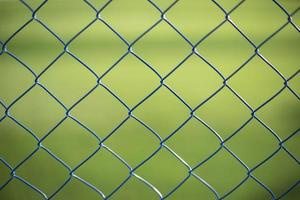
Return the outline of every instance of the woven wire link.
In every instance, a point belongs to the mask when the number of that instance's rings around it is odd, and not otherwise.
[[[284,91],[288,90],[292,94],[299,100],[299,95],[290,87],[289,82],[299,75],[300,69],[290,77],[286,77],[270,62],[259,51],[261,47],[290,24],[299,34],[300,30],[292,18],[300,9],[300,7],[290,13],[278,1],[274,0],[272,2],[277,5],[286,16],[286,22],[280,26],[277,30],[264,39],[259,45],[255,44],[235,23],[229,16],[245,2],[245,0],[240,0],[229,12],[215,0],[210,1],[224,13],[224,20],[195,43],[188,39],[168,18],[168,13],[180,0],[176,0],[165,9],[160,8],[153,0],[144,1],[156,9],[162,16],[144,32],[131,42],[128,42],[111,24],[101,17],[101,13],[114,0],[109,0],[99,9],[94,6],[90,1],[84,0],[96,17],[89,23],[73,36],[70,40],[66,42],[38,17],[38,12],[48,1],[44,1],[34,10],[25,0],[21,0],[20,3],[27,7],[28,11],[32,13],[32,18],[24,24],[17,30],[5,41],[0,41],[2,47],[0,55],[6,54],[17,61],[35,77],[35,82],[29,88],[16,98],[8,106],[0,98],[0,104],[5,110],[5,115],[0,119],[0,123],[7,118],[11,119],[13,122],[22,128],[35,139],[38,145],[26,158],[13,168],[0,154],[0,160],[10,171],[10,178],[0,185],[0,190],[4,189],[13,179],[17,179],[38,193],[45,199],[51,199],[61,191],[72,179],[76,179],[96,192],[104,199],[108,199],[118,192],[131,177],[135,177],[142,183],[148,187],[161,199],[165,199],[171,195],[187,181],[191,177],[195,178],[209,189],[215,197],[215,199],[223,199],[235,191],[249,179],[253,180],[262,188],[269,193],[272,199],[281,199],[299,184],[300,180],[297,181],[283,192],[280,196],[276,196],[273,191],[258,178],[253,175],[254,171],[276,155],[280,150],[284,151],[299,165],[299,160],[285,147],[285,143],[298,133],[299,135],[299,128],[287,137],[282,138],[260,118],[255,114],[261,109]],[[100,22],[107,27],[127,46],[128,50],[112,65],[100,76],[87,64],[71,51],[67,48],[80,35],[93,25],[96,21]],[[190,53],[171,70],[167,75],[163,76],[144,59],[134,51],[135,44],[162,22],[164,22],[180,36],[190,47]],[[115,67],[119,63],[128,55],[131,55],[142,62],[147,67],[159,78],[160,84],[133,107],[128,105],[115,93],[106,85],[102,81]],[[39,82],[39,78],[49,70],[64,54],[68,54],[90,72],[97,80],[94,86],[71,106],[67,106],[45,86]],[[186,62],[193,55],[197,56],[212,68],[215,72],[223,81],[222,86],[212,93],[208,98],[201,102],[196,107],[192,107],[169,86],[164,81]],[[235,70],[228,76],[223,75],[221,71],[207,60],[203,55],[197,51],[197,47],[225,24],[227,22],[252,46],[253,54],[248,58]],[[40,73],[36,73],[33,69],[14,54],[7,47],[8,43],[13,40],[16,35],[33,22],[37,23],[46,30],[60,42],[64,47],[62,52]],[[76,118],[71,113],[72,110],[99,87],[104,89],[127,109],[128,114],[123,121],[119,124],[104,138],[100,138],[97,133]],[[27,127],[10,114],[11,108],[35,87],[40,87],[63,108],[65,112],[65,116],[40,139],[31,129]],[[255,57],[258,57],[270,67],[282,80],[282,87],[271,97],[256,108],[251,107],[247,101],[242,97],[227,83],[233,77]],[[189,117],[164,139],[148,125],[143,121],[134,115],[134,111],[161,88],[165,88],[173,94],[190,112]],[[47,148],[43,145],[43,141],[58,127],[67,119],[71,119],[98,140],[99,145],[95,151],[76,166],[72,168]],[[103,143],[110,137],[122,126],[130,119],[133,119],[152,133],[159,141],[159,146],[150,156],[133,168],[127,161]],[[236,130],[231,135],[226,138],[222,138],[213,127],[200,117],[195,114],[197,110],[226,88],[250,111],[249,118]],[[195,166],[191,166],[165,143],[186,124],[192,119],[195,119],[206,127],[220,142],[219,148],[204,160]],[[225,143],[230,140],[243,128],[249,124],[252,120],[255,120],[269,131],[278,142],[278,148],[262,161],[252,168],[248,167]],[[128,171],[128,177],[122,182],[111,193],[106,194],[98,188],[76,174],[75,172],[103,148],[105,149],[127,167]],[[51,194],[47,194],[36,186],[19,176],[16,172],[25,163],[35,154],[42,149],[46,152],[65,168],[69,173],[68,179],[63,182],[58,189]],[[221,150],[225,150],[235,159],[240,163],[246,171],[246,175],[244,179],[229,191],[222,195],[212,186],[205,180],[195,173],[195,170],[218,154]],[[185,178],[181,180],[179,184],[167,193],[163,195],[151,182],[140,176],[135,172],[140,168],[162,149],[165,149],[180,162],[186,167],[187,171]]]

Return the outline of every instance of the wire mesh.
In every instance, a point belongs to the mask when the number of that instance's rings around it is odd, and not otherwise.
[[[34,9],[26,0],[19,1],[31,13],[32,18],[22,25],[5,41],[0,41],[1,47],[0,56],[7,55],[15,60],[34,76],[35,81],[29,88],[24,91],[9,104],[4,103],[0,98],[0,103],[4,110],[4,114],[0,119],[0,123],[9,118],[16,124],[27,132],[38,144],[31,153],[14,167],[1,156],[0,161],[10,172],[10,178],[0,182],[0,190],[5,190],[13,181],[17,179],[40,195],[44,199],[51,199],[58,195],[62,189],[68,185],[72,180],[76,179],[99,194],[100,199],[110,199],[133,177],[137,178],[140,182],[152,190],[159,199],[165,199],[172,196],[187,180],[193,177],[209,189],[216,199],[224,199],[232,194],[250,179],[269,194],[270,199],[280,199],[284,197],[299,185],[300,179],[288,187],[279,195],[275,194],[264,182],[254,175],[255,171],[279,153],[283,151],[287,153],[299,168],[299,160],[284,144],[289,141],[294,139],[299,132],[299,128],[283,139],[275,131],[256,114],[260,110],[285,91],[290,92],[299,101],[299,94],[288,84],[299,75],[299,69],[287,78],[268,60],[260,53],[260,49],[276,35],[290,25],[299,33],[300,29],[292,18],[299,12],[300,6],[290,13],[281,3],[275,0],[271,1],[286,15],[286,21],[275,31],[258,44],[248,37],[230,17],[246,0],[238,1],[230,10],[225,9],[218,1],[214,0],[210,2],[223,13],[223,20],[196,42],[192,41],[168,19],[168,13],[180,0],[176,0],[170,3],[167,8],[163,9],[153,0],[144,1],[145,4],[149,4],[159,12],[161,17],[140,35],[130,42],[105,19],[101,14],[109,7],[113,0],[107,1],[101,8],[97,8],[91,1],[84,0],[95,16],[94,19],[73,36],[67,42],[39,18],[39,12],[49,1],[45,0]],[[127,51],[114,62],[105,72],[100,75],[68,48],[76,39],[97,22],[103,24],[126,46]],[[189,47],[190,53],[165,75],[155,68],[142,56],[135,52],[135,45],[161,23],[166,23]],[[68,106],[48,88],[40,82],[40,77],[48,73],[54,64],[65,54],[69,55],[92,75],[96,81],[91,89],[70,106]],[[173,75],[191,56],[196,56],[206,63],[222,81],[222,85],[208,97],[195,106],[191,105],[166,83],[167,79]],[[130,55],[144,64],[159,80],[159,85],[133,106],[129,105],[121,97],[102,81],[109,75],[120,62]],[[229,75],[226,75],[197,50],[203,43],[225,25],[229,23],[252,48],[252,55],[244,60],[242,64]],[[29,65],[24,62],[8,48],[8,44],[29,25],[34,22],[38,24],[49,33],[63,46],[62,50],[45,69],[38,73]],[[11,109],[25,96],[37,87],[44,91],[64,109],[64,117],[56,124],[42,138],[10,113]],[[104,137],[100,137],[98,133],[72,115],[72,111],[85,99],[100,88],[105,90],[127,110],[127,116]],[[281,78],[282,84],[280,89],[265,101],[256,107],[252,106],[236,91],[227,83],[234,77],[239,76],[238,72],[245,68],[254,58],[258,58],[269,66],[274,74]],[[54,131],[64,123],[68,118],[84,129],[97,140],[98,146],[93,152],[74,167],[69,166],[65,161],[52,152],[43,144]],[[133,113],[163,88],[168,90],[183,106],[189,110],[189,116],[173,131],[164,138],[144,121]],[[225,89],[229,90],[243,105],[249,112],[247,120],[227,137],[223,137],[207,122],[195,113]],[[191,120],[195,120],[206,127],[219,141],[218,148],[205,159],[195,165],[191,165],[175,152],[166,143]],[[134,167],[106,144],[107,140],[113,136],[115,132],[126,124],[129,120],[133,120],[145,128],[157,139],[158,147],[145,159]],[[252,121],[256,121],[270,132],[272,137],[276,139],[278,146],[272,153],[254,166],[250,167],[230,149],[227,145],[236,135]],[[76,174],[77,171],[102,150],[106,150],[127,168],[128,174],[122,182],[108,194],[104,192],[93,184]],[[62,182],[54,192],[48,194],[18,174],[18,170],[35,155],[41,151],[45,151],[63,168],[68,169],[68,178]],[[146,178],[138,175],[137,171],[164,149],[185,166],[187,175],[175,186],[166,193],[162,192]],[[245,169],[245,176],[240,182],[222,195],[210,183],[195,172],[200,167],[212,159],[224,150]]]

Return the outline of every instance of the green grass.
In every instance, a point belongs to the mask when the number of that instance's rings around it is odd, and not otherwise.
[[[9,109],[10,115],[31,130],[40,139],[60,122],[65,120],[41,143],[73,169],[99,147],[99,141],[90,133],[70,118],[65,119],[66,110],[39,86],[35,86]],[[128,118],[128,110],[102,86],[98,87],[70,111],[71,115],[93,131],[101,138],[105,138],[118,124],[127,121],[103,143],[121,157],[133,168],[144,160],[160,147],[160,141],[156,136],[133,118]],[[68,49],[101,77],[129,48],[109,29],[98,20],[69,44]],[[40,76],[39,82],[69,108],[97,85],[97,78],[86,68],[70,55],[65,53]],[[166,22],[161,23],[133,45],[132,50],[164,77],[193,50]],[[147,66],[132,55],[126,55],[101,81],[131,109],[160,85],[160,78]],[[193,108],[202,102],[223,85],[223,80],[211,67],[196,55],[192,56],[163,81]],[[256,51],[227,21],[222,27],[197,46],[197,50],[227,78]],[[36,74],[40,74],[64,49],[63,45],[34,20],[7,43],[7,49],[30,67]],[[227,82],[254,110],[280,90],[284,85],[283,79],[256,55],[250,62]],[[189,118],[190,110],[164,86],[131,113],[149,126],[164,139]],[[226,87],[197,110],[195,114],[213,128],[224,140],[251,118],[251,111]],[[287,18],[283,11],[271,1],[247,1],[231,14],[231,20],[257,45],[286,22]],[[225,16],[214,3],[188,0],[180,2],[166,14],[168,19],[194,44],[220,23]],[[160,18],[160,13],[145,1],[119,1],[115,0],[100,15],[130,43]],[[37,13],[37,17],[66,42],[95,18],[96,14],[86,3],[53,0],[46,3]],[[220,147],[220,142],[214,134],[193,117],[173,136],[164,143],[179,155],[192,168],[208,157]],[[253,168],[279,148],[279,142],[269,130],[253,119],[231,139],[225,143],[249,168]],[[128,168],[105,148],[101,148],[96,154],[73,173],[101,190],[106,196],[130,175]],[[69,176],[69,171],[40,148],[34,155],[16,170],[16,175],[34,185],[47,195],[51,195]],[[165,196],[189,174],[188,168],[165,148],[161,148],[155,156],[134,172],[152,184]],[[297,97],[285,88],[281,94],[256,112],[256,116],[278,135],[283,140],[299,128],[300,106]],[[247,170],[223,148],[212,158],[193,172],[209,183],[222,197],[247,177]],[[297,30],[290,24],[260,48],[260,52],[287,79],[299,69],[300,38]],[[300,178],[299,164],[282,149],[273,158],[251,173],[279,196]],[[7,117],[0,122],[0,156],[14,168],[28,155],[38,148],[38,142],[24,129]],[[0,99],[5,105],[9,105],[36,82],[33,74],[10,56],[5,53],[0,55]],[[3,43],[23,24],[31,18],[31,13],[18,1],[0,1],[0,39]],[[191,176],[181,187],[167,199],[175,200],[214,199],[214,195],[203,183]],[[159,199],[158,195],[145,184],[134,176],[110,199]],[[77,179],[73,178],[53,199],[57,200],[72,199],[99,199],[100,195]],[[0,199],[42,199],[42,196],[15,178],[0,193]],[[251,178],[225,199],[271,199],[270,194]],[[299,146],[300,138],[298,133],[283,145],[298,159],[300,155]],[[10,177],[10,171],[0,162],[0,186]],[[299,74],[287,83],[299,95]],[[282,3],[290,13],[300,5],[295,0]],[[299,186],[282,199],[293,200],[299,196]],[[218,1],[227,11],[233,7],[235,1]],[[154,1],[165,10],[171,1]],[[300,15],[298,11],[292,18],[299,27]],[[92,1],[98,8],[106,1]],[[0,118],[5,115],[5,109],[0,105]],[[38,6],[37,1],[27,1],[34,7]]]

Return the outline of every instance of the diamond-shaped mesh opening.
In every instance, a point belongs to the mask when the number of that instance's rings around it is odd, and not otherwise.
[[[173,89],[186,101],[192,106],[195,107],[200,103],[207,99],[211,95],[222,85],[222,80],[220,76],[208,65],[205,62],[195,55],[190,56],[175,72],[166,79],[166,83]]]
[[[133,46],[133,50],[140,56],[149,64],[156,70],[161,74],[165,75],[171,71],[174,68],[190,53],[192,48],[189,45],[168,23],[163,21],[158,24],[148,33],[143,37]],[[160,54],[163,56],[158,56]],[[165,33],[162,35],[161,33]]]
[[[0,88],[1,92],[0,96],[1,100],[8,104],[10,103],[29,88],[32,84],[33,86],[34,77],[26,68],[7,55],[2,55],[0,58],[1,65],[0,70]],[[14,81],[13,79],[12,81],[11,77],[15,77]]]
[[[180,100],[175,97],[170,91],[163,87],[161,88],[149,98],[133,112],[137,116],[156,131],[161,137],[165,137],[170,134],[174,131],[187,119],[189,115],[189,111],[185,105],[180,102]]]
[[[278,149],[278,141],[275,136],[273,136],[271,132],[254,119],[249,124],[242,129],[225,144],[249,167],[253,167],[264,160],[276,150]],[[260,152],[259,154],[255,153],[254,149]]]
[[[105,143],[108,146],[124,159],[128,163],[133,167],[139,164],[143,161],[147,159],[159,146],[159,141],[154,134],[134,119],[130,119],[125,122],[125,124],[120,127]],[[139,145],[146,143],[148,145]]]
[[[36,148],[37,142],[32,135],[21,127],[16,124],[11,120],[6,118],[0,124],[0,147],[1,157],[7,161],[10,165],[14,167],[21,162]]]
[[[246,176],[246,170],[243,165],[240,164],[240,162],[224,149],[222,149],[207,161],[194,170],[195,174],[196,174],[203,179],[215,189],[222,196],[229,192],[237,186]],[[232,175],[234,172],[234,176]]]
[[[36,0],[0,1],[0,199],[28,199],[32,200],[45,199],[190,199],[299,199],[299,96],[300,92],[298,54],[300,15],[298,1],[220,0],[206,1],[150,0],[146,1],[96,0],[73,1],[63,0]]]
[[[133,41],[144,32],[154,24],[159,18],[159,14],[151,4],[147,2],[139,1],[123,1],[119,0],[117,1],[113,1],[105,8],[101,14],[104,20],[106,21],[128,41]],[[130,29],[128,29],[128,26],[133,27]]]
[[[85,64],[86,64],[95,72],[100,75],[101,75],[110,67],[127,51],[127,47],[124,42],[113,33],[103,22],[97,21],[90,26],[71,43],[70,42],[69,50],[78,57],[83,60]]]
[[[257,113],[260,119],[261,119],[274,130],[277,134],[283,138],[287,137],[288,136],[298,129],[299,129],[299,122],[300,114],[299,110],[300,106],[299,99],[296,98],[290,91],[286,90],[282,92],[275,98],[267,104],[260,110]]]
[[[273,191],[274,194],[278,197],[285,193],[288,187],[290,187],[299,181],[299,164],[294,160],[285,152],[281,150],[276,154],[274,155],[272,159],[270,159],[261,166],[254,171],[253,173],[255,177],[256,177],[262,182],[269,188]],[[289,171],[294,173],[286,173],[286,169],[289,169]],[[287,187],[284,186],[289,186]]]
[[[69,41],[73,37],[93,20],[96,16],[92,11],[90,7],[83,1],[79,1],[75,3],[70,4],[67,0],[53,0],[52,1],[45,3],[37,13],[39,19],[50,27],[52,31],[61,37],[65,41]],[[55,13],[55,15],[49,15],[49,13]],[[68,24],[68,26],[65,25]]]
[[[28,92],[18,101],[14,105],[11,109],[10,112],[13,117],[31,130],[38,136],[43,136],[58,123],[63,119],[65,113],[63,107],[48,94],[48,93],[38,86],[36,86]]]
[[[34,186],[38,188],[42,191],[49,196],[58,190],[63,183],[67,180],[68,176],[68,172],[67,168],[55,159],[44,150],[38,150],[25,162],[23,163],[21,167],[16,170],[16,174]]]
[[[250,110],[227,88],[224,88],[220,91],[207,102],[196,111],[197,116],[201,118],[213,128],[224,138],[228,137],[249,119]],[[239,108],[237,109],[231,109],[233,108]]]
[[[8,44],[8,49],[32,69],[36,72],[39,73],[47,67],[63,50],[63,46],[50,32],[46,30],[43,26],[36,22],[33,22],[29,24],[12,39]],[[25,51],[30,46],[31,51]],[[34,57],[30,54],[32,53],[35,55]]]
[[[111,194],[116,188],[124,182],[129,175],[129,171],[125,164],[120,161],[117,157],[106,149],[102,148],[95,154],[90,158],[79,168],[74,172],[79,176],[86,181],[96,187],[107,196]]]
[[[96,132],[98,136],[104,137],[108,135],[118,125],[127,117],[127,111],[125,107],[107,91],[102,87],[97,87],[94,91],[85,98],[78,104],[74,108],[71,112],[73,116],[90,129]]]
[[[3,41],[7,40],[12,34],[16,31],[25,23],[30,20],[31,16],[31,14],[26,8],[26,7],[18,2],[14,1],[1,1],[0,12],[0,40]]]
[[[96,137],[82,127],[71,119],[67,119],[49,135],[46,138],[43,142],[43,145],[49,149],[53,153],[67,164],[72,167],[76,166],[78,164],[85,159],[90,155],[97,149],[99,142]]]
[[[250,38],[255,44],[259,44],[279,28],[281,24],[284,24],[287,18],[281,10],[274,2],[270,1],[245,1],[240,7],[233,12],[231,16],[234,21],[241,30],[245,34],[250,37]]]
[[[60,100],[67,105],[71,106],[76,102],[90,90],[96,85],[96,80],[93,74],[86,68],[79,63],[69,55],[63,55],[60,59],[51,66],[41,77],[41,83],[44,85]]]
[[[223,15],[220,9],[211,1],[200,1],[186,0],[184,1],[180,1],[167,13],[167,17],[176,27],[179,30],[195,44],[220,23],[223,19]],[[190,12],[186,12],[187,9]]]
[[[230,74],[239,67],[253,54],[254,50],[253,48],[247,40],[228,22],[224,24],[212,34],[201,43],[197,47],[198,52],[203,56],[223,74],[226,76]],[[240,55],[237,58],[237,52]],[[225,59],[228,62],[224,62]]]
[[[195,119],[192,119],[165,143],[171,148],[182,158],[191,166],[194,166],[200,162],[206,159],[213,153],[218,149],[220,142],[213,132],[206,127],[201,123]]]
[[[128,55],[110,71],[108,75],[104,77],[103,82],[105,84],[117,95],[124,101],[129,105],[133,106],[140,102],[143,98],[152,92],[159,84],[159,80],[154,72],[135,57],[131,55]]]
[[[292,25],[289,25],[286,27],[281,31],[277,34],[264,45],[262,46],[261,51],[262,55],[268,59],[285,77],[289,77],[294,74],[298,69],[299,71],[298,57],[300,53],[299,44],[300,44],[300,40],[299,33]]]
[[[149,183],[153,185],[161,191],[162,195],[166,195],[170,192],[188,176],[188,170],[186,166],[172,154],[164,148],[162,148],[148,161],[140,168],[135,172],[142,177],[146,179]]]
[[[283,85],[283,81],[281,77],[269,66],[262,60],[258,57],[255,57],[231,79],[230,78],[229,84],[251,107],[255,108],[259,106],[265,102],[274,95],[281,89]]]

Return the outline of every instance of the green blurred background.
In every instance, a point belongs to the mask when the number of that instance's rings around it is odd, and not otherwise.
[[[70,114],[97,134],[101,138],[105,138],[122,120],[128,120],[103,143],[125,160],[131,167],[135,167],[159,148],[160,142],[149,130],[132,118],[127,119],[129,111],[103,87],[99,86],[71,110]],[[128,48],[103,22],[97,21],[70,43],[68,49],[100,76],[126,52]],[[132,50],[154,68],[163,78],[193,50],[166,22],[162,22],[133,45]],[[56,62],[41,75],[39,82],[69,108],[97,84],[97,78],[79,62],[65,52]],[[129,54],[110,71],[101,81],[131,108],[160,85],[160,78],[137,58]],[[197,46],[197,51],[227,77],[254,54],[254,49],[230,23],[226,23]],[[32,21],[5,45],[9,51],[29,66],[36,74],[40,74],[54,59],[64,51],[64,46],[39,23]],[[202,102],[223,85],[223,80],[213,69],[196,55],[192,56],[164,81],[172,89],[193,108]],[[9,109],[10,115],[31,130],[40,139],[65,117],[66,110],[37,84]],[[190,110],[163,86],[157,92],[134,110],[132,114],[148,125],[164,139],[190,117]],[[266,101],[284,86],[283,79],[256,55],[248,64],[227,82],[254,109]],[[160,14],[148,1],[134,0],[115,0],[102,11],[100,16],[130,43],[160,19]],[[211,1],[182,0],[166,13],[167,18],[194,44],[225,19],[222,11]],[[99,142],[95,137],[69,117],[63,121],[41,144],[73,168],[97,149]],[[288,21],[285,13],[272,1],[249,0],[245,2],[230,15],[235,24],[257,45]],[[95,19],[96,12],[83,1],[50,0],[35,15],[64,41],[68,42],[73,36]],[[194,113],[213,128],[224,140],[251,118],[251,111],[226,87]],[[220,147],[220,142],[214,134],[193,117],[173,136],[165,143],[193,168]],[[225,143],[249,168],[253,168],[279,148],[279,143],[271,132],[255,120],[251,120],[239,133]],[[77,169],[74,173],[108,195],[129,175],[129,169],[106,149],[102,147],[93,157]],[[51,195],[69,176],[69,171],[43,149],[39,149],[36,153],[16,170],[16,174],[41,190],[47,195]],[[188,168],[163,147],[159,152],[134,172],[157,188],[164,196],[189,175]],[[299,70],[300,39],[298,30],[289,24],[260,48],[260,53],[279,70],[287,79]],[[299,99],[286,88],[278,96],[259,110],[255,115],[274,131],[283,140],[299,128],[300,110]],[[209,183],[222,197],[248,176],[247,170],[223,148],[212,158],[193,172]],[[274,157],[251,173],[278,196],[282,194],[300,179],[299,164],[282,149]],[[37,142],[27,131],[7,117],[0,122],[0,156],[14,168],[38,147]],[[0,100],[7,106],[34,84],[35,78],[31,72],[5,52],[0,57]],[[32,13],[19,1],[0,0],[0,39],[3,43],[20,27],[32,18]],[[135,177],[131,177],[125,185],[113,195],[110,199],[159,199],[158,195],[145,184]],[[167,199],[215,199],[214,194],[202,183],[192,176]],[[73,177],[70,182],[53,198],[57,200],[72,199],[102,199],[96,192]],[[42,196],[17,179],[13,180],[0,191],[0,199],[7,200],[24,199],[29,200],[42,199]],[[250,177],[243,185],[225,199],[271,199],[270,194]],[[298,160],[300,155],[300,137],[299,132],[283,144]],[[298,0],[280,1],[290,14],[300,5]],[[10,178],[10,170],[0,162],[0,185]],[[300,78],[298,73],[288,84],[299,96],[300,88]],[[299,186],[282,198],[290,200],[299,198]],[[239,1],[218,1],[228,11]],[[173,2],[170,0],[153,1],[163,10]],[[34,9],[42,2],[37,0],[28,0],[28,4]],[[293,16],[294,23],[300,25],[300,11]],[[99,9],[106,1],[94,1],[90,2]],[[0,119],[5,115],[5,109],[0,105]]]

